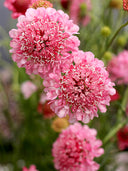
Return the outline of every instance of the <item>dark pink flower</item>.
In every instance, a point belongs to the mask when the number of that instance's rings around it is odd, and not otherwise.
[[[29,169],[28,170],[25,166],[22,171],[39,171],[37,170],[35,165],[31,165]]]
[[[10,46],[13,48],[9,51],[12,53],[12,57],[19,67],[25,67],[28,74],[34,73],[35,74],[40,74],[41,77],[46,77],[48,73],[65,68],[73,59],[72,55],[70,53],[77,50],[80,43],[80,42],[76,36],[72,36],[78,32],[79,28],[77,25],[73,24],[72,20],[69,20],[69,16],[62,11],[61,10],[57,11],[55,9],[51,8],[44,8],[42,7],[37,9],[29,8],[26,13],[25,16],[23,15],[18,18],[18,23],[17,25],[18,29],[12,29],[9,33],[12,40],[10,44]]]
[[[114,95],[115,94],[115,90],[113,87],[114,85],[108,77],[109,76],[107,71],[105,70],[103,62],[94,57],[94,56],[91,52],[87,52],[79,51],[75,53],[73,53],[74,59],[74,64],[71,64],[69,68],[64,73],[56,74],[52,73],[45,79],[43,83],[46,88],[44,90],[47,94],[48,101],[49,100],[51,100],[51,109],[60,117],[65,117],[68,113],[70,118],[70,122],[75,122],[76,120],[80,120],[84,122],[85,123],[89,122],[94,116],[98,117],[98,116],[97,112],[99,107],[101,112],[106,112],[106,105],[109,105],[110,99],[110,95]]]
[[[10,10],[12,11],[12,18],[14,18],[14,19],[19,17],[20,15],[25,14],[26,11],[29,7],[31,3],[31,0],[5,0],[4,5],[6,7]]]
[[[123,0],[123,9],[126,11],[128,11],[128,0]]]
[[[119,93],[116,91],[116,94],[115,94],[111,96],[109,97],[111,97],[111,101],[115,101],[119,99],[120,97]]]
[[[117,135],[118,141],[118,146],[120,150],[123,150],[128,149],[128,125],[118,131]]]
[[[96,138],[97,131],[95,129],[91,129],[86,125],[85,125],[82,127],[80,123],[74,123],[76,124],[70,126],[65,130],[63,130],[58,139],[54,142],[52,152],[54,159],[54,164],[56,169],[60,171],[97,171],[99,168],[99,164],[98,164],[94,161],[93,161],[95,157],[97,157],[101,156],[104,152],[105,151],[101,148],[100,147],[102,144],[102,142]]]

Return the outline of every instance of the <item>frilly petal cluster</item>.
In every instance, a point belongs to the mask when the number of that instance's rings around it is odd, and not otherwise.
[[[15,19],[19,17],[20,15],[24,15],[26,11],[29,7],[31,3],[31,0],[5,0],[4,5],[5,7],[12,11],[12,18]]]
[[[107,69],[109,71],[111,80],[117,83],[118,85],[123,84],[128,84],[128,51],[126,50],[125,50],[121,52],[116,56],[115,55],[109,63]]]
[[[123,9],[126,11],[128,11],[128,0],[123,0]]]
[[[18,29],[13,29],[8,33],[12,39],[10,46],[13,48],[9,51],[12,53],[12,57],[15,62],[17,62],[18,67],[25,67],[27,74],[39,74],[43,78],[47,76],[50,73],[56,70],[63,70],[73,59],[71,53],[78,50],[78,45],[79,47],[80,42],[76,36],[73,36],[73,34],[77,34],[79,28],[77,25],[73,24],[72,20],[69,20],[69,16],[60,10],[56,11],[55,9],[51,8],[45,8],[41,7],[36,9],[30,8],[26,11],[25,15],[21,15],[18,19],[18,23],[17,25]]]
[[[92,7],[91,8],[92,4],[91,6],[91,0],[72,0],[70,3],[70,5],[69,10],[71,19],[75,22],[73,23],[78,23],[76,24],[80,23],[84,26],[85,26],[90,22],[90,18],[89,14],[88,14]]]
[[[97,171],[99,168],[99,164],[92,160],[96,157],[97,157],[101,156],[104,152],[105,151],[101,148],[100,147],[102,144],[101,140],[97,139],[96,138],[97,131],[94,129],[90,129],[87,125],[81,126],[81,124],[79,123],[75,123],[75,124],[70,126],[65,130],[63,130],[56,141],[55,141],[53,145],[52,154],[54,158],[54,164],[56,169],[60,171]]]
[[[99,117],[97,113],[98,109],[102,112],[106,112],[106,105],[109,105],[110,99],[110,95],[114,95],[116,92],[114,88],[113,87],[114,85],[109,78],[108,72],[106,70],[102,61],[95,58],[94,57],[93,53],[89,52],[78,51],[73,53],[74,59],[74,61],[70,66],[65,72],[66,73],[57,73],[59,74],[51,73],[43,82],[44,86],[47,87],[43,90],[47,93],[47,99],[50,100],[50,105],[52,110],[60,117],[65,117],[68,113],[69,117],[69,121],[72,123],[78,120],[82,121],[85,123],[87,123],[96,116],[97,117]]]
[[[23,171],[39,171],[37,170],[35,165],[31,165],[29,169],[28,170],[25,166],[23,169]]]

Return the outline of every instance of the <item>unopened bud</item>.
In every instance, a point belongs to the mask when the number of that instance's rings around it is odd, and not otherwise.
[[[112,8],[121,9],[123,4],[122,5],[122,0],[111,0],[109,6]]]
[[[117,40],[118,45],[122,47],[124,47],[125,46],[127,42],[127,38],[124,36],[119,36]]]
[[[111,29],[107,26],[105,26],[101,28],[101,33],[104,37],[108,37],[111,33]]]
[[[33,0],[32,3],[33,4],[29,7],[36,9],[40,7],[42,7],[46,8],[51,7],[52,9],[53,5],[53,4],[48,1],[42,0]]]
[[[107,61],[107,62],[111,60],[113,55],[112,54],[110,51],[106,51],[108,52],[105,52],[104,57],[105,61]]]

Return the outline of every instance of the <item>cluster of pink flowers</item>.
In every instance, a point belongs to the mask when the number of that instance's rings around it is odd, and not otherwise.
[[[54,159],[55,168],[58,170],[63,171],[95,171],[99,169],[99,164],[96,163],[93,159],[100,156],[104,153],[104,150],[101,148],[99,147],[103,144],[102,143],[100,140],[96,139],[96,135],[97,133],[95,129],[91,129],[86,125],[85,125],[82,127],[80,123],[74,123],[76,124],[70,126],[60,134],[58,139],[54,142],[52,152]]]
[[[76,25],[70,20],[69,21],[69,16],[62,11],[61,10],[57,11],[52,8],[48,8],[46,9],[42,7],[37,9],[29,8],[27,11],[25,15],[21,15],[18,19],[18,23],[17,25],[18,29],[12,29],[9,33],[11,38],[13,38],[10,45],[13,48],[9,51],[14,54],[12,54],[13,61],[17,62],[17,63],[19,67],[25,67],[28,74],[32,73],[41,75],[42,78],[46,77],[48,73],[53,72],[53,70],[57,70],[59,69],[63,70],[63,66],[64,67],[73,60],[71,53],[74,51],[78,50],[78,45],[79,47],[80,42],[77,37],[72,35],[77,33],[79,29],[80,28]]]
[[[128,84],[128,51],[126,50],[125,50],[121,52],[116,56],[115,55],[109,63],[107,68],[110,74],[110,76],[111,80],[116,82],[118,84]]]
[[[110,95],[114,95],[115,94],[115,90],[113,87],[114,83],[112,83],[110,79],[108,77],[108,72],[105,70],[103,62],[94,57],[94,56],[91,52],[87,52],[79,51],[75,53],[73,53],[74,59],[74,63],[70,65],[70,66],[62,75],[61,73],[57,74],[53,73],[49,74],[49,77],[46,78],[43,83],[45,87],[46,87],[44,91],[47,92],[47,98],[52,101],[51,102],[51,107],[54,112],[60,117],[65,117],[68,113],[70,118],[70,122],[75,122],[76,120],[80,120],[84,122],[85,123],[89,122],[94,116],[98,116],[97,113],[98,108],[99,108],[101,112],[106,112],[106,105],[109,105],[110,97]]]
[[[126,11],[128,11],[128,0],[123,0],[123,9]]]

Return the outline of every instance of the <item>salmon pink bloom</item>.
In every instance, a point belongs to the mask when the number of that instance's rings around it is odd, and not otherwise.
[[[110,74],[110,76],[111,80],[116,82],[118,84],[128,84],[128,50],[123,50],[125,51],[120,52],[117,56],[113,57],[111,61],[109,63],[107,68]]]
[[[123,9],[126,11],[128,11],[128,0],[123,0]]]
[[[89,12],[91,9],[91,0],[71,0],[69,10],[70,16],[73,21],[78,24],[79,23],[85,26],[90,22],[90,19]]]
[[[70,126],[65,130],[63,130],[56,141],[55,141],[53,145],[52,154],[54,158],[54,164],[56,169],[62,171],[97,171],[99,168],[99,164],[94,161],[93,161],[95,157],[97,157],[101,156],[104,152],[105,151],[101,148],[100,147],[102,144],[101,140],[97,139],[96,138],[97,131],[94,129],[90,129],[87,125],[81,126],[81,124],[79,123],[74,123],[76,124]]]
[[[55,9],[51,8],[45,8],[41,7],[36,9],[30,8],[26,12],[25,16],[23,15],[18,18],[18,23],[17,25],[18,29],[12,29],[9,33],[12,40],[10,46],[13,48],[9,51],[12,53],[12,57],[19,67],[25,67],[28,74],[39,74],[43,78],[47,76],[47,74],[56,70],[63,70],[73,59],[71,53],[77,50],[80,42],[76,36],[73,36],[73,34],[77,34],[79,28],[77,25],[73,24],[72,20],[69,20],[69,16],[60,10],[56,11]]]
[[[31,0],[5,0],[4,5],[6,7],[10,10],[12,11],[12,18],[14,18],[14,19],[19,17],[20,15],[25,14],[26,11],[29,7],[31,3]]]
[[[51,101],[51,109],[60,117],[65,117],[68,113],[70,118],[70,122],[75,122],[76,120],[80,120],[84,122],[85,123],[89,122],[94,116],[98,117],[98,116],[97,112],[99,107],[101,112],[106,112],[106,105],[109,105],[110,99],[110,95],[114,95],[115,94],[115,90],[113,87],[114,85],[108,77],[108,72],[105,70],[103,62],[94,57],[94,56],[91,52],[87,52],[79,51],[75,53],[73,53],[74,57],[74,63],[70,65],[69,69],[66,70],[65,73],[57,74],[52,73],[45,79],[43,83],[46,88],[44,90],[47,94],[47,99]]]
[[[35,165],[31,165],[29,169],[28,170],[25,166],[23,169],[23,171],[39,171],[37,170]]]

